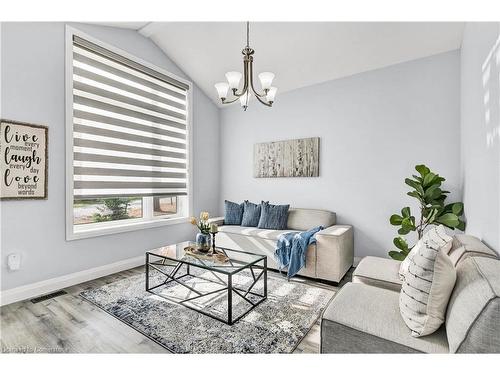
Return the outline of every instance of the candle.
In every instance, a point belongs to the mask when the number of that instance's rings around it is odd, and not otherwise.
[[[212,223],[211,225],[210,232],[213,233],[217,233],[218,231],[218,227],[216,223]]]

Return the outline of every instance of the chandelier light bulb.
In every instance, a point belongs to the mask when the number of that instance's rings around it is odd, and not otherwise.
[[[270,87],[268,92],[267,93],[266,97],[267,101],[271,103],[274,102],[275,97],[277,90],[277,88],[275,87]]]
[[[243,108],[246,108],[248,106],[248,102],[249,102],[251,96],[248,91],[241,96],[240,97],[240,103]]]
[[[239,87],[239,83],[241,79],[242,75],[240,72],[232,71],[231,72],[227,72],[225,75],[228,81],[230,89],[236,89]]]
[[[273,73],[269,72],[263,72],[258,75],[258,76],[261,83],[261,86],[263,90],[266,90],[270,88],[273,80],[275,76]]]
[[[220,99],[226,99],[229,88],[229,84],[225,82],[219,82],[221,83],[217,83],[214,85],[217,91],[218,95]]]

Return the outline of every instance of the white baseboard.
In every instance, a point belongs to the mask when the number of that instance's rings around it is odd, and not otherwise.
[[[118,272],[130,269],[145,264],[145,256],[137,256],[139,257],[130,258],[106,265],[97,267],[58,277],[6,290],[0,292],[0,306],[7,305],[16,302],[36,297],[91,280]]]

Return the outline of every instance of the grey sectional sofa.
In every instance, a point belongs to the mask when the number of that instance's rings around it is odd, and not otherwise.
[[[279,269],[275,261],[274,254],[278,238],[281,234],[292,231],[305,231],[317,226],[322,225],[325,229],[316,233],[317,243],[309,246],[306,258],[306,266],[300,271],[298,275],[335,282],[339,282],[350,268],[354,261],[353,242],[353,228],[348,225],[337,225],[335,212],[313,209],[290,208],[288,218],[286,230],[279,230],[261,229],[254,227],[245,227],[233,225],[224,225],[223,218],[214,218],[209,221],[219,224],[219,232],[216,237],[217,246],[267,255],[269,269]]]
[[[328,353],[486,353],[500,353],[500,262],[496,253],[475,237],[466,235],[455,235],[449,255],[457,269],[457,280],[448,305],[445,324],[433,334],[417,338],[412,337],[399,312],[399,291],[402,283],[398,276],[400,262],[390,259],[371,257],[363,258],[353,274],[353,280],[340,290],[323,313],[321,324],[321,353]]]

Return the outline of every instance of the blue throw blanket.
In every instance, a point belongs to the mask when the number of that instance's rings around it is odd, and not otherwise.
[[[316,240],[314,236],[320,230],[325,229],[321,226],[319,226],[304,232],[292,232],[283,234],[279,236],[275,253],[275,257],[279,265],[280,271],[284,268],[287,268],[287,275],[288,279],[295,275],[305,266],[307,249],[310,244],[316,243]]]

